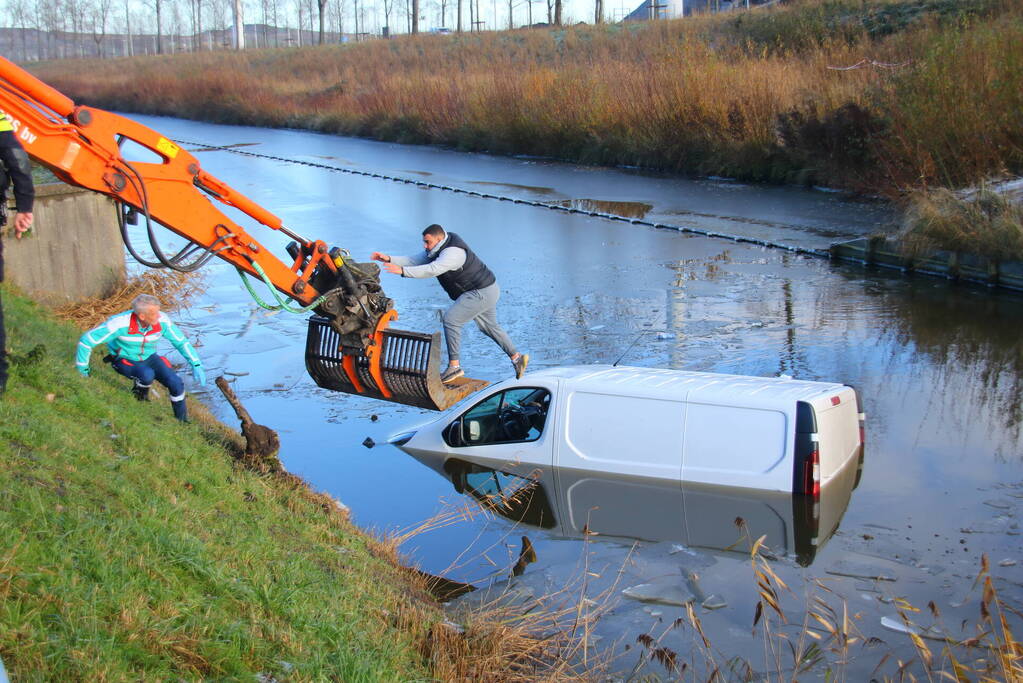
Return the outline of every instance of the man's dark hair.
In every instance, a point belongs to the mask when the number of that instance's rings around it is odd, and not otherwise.
[[[422,235],[424,236],[429,235],[435,237],[442,237],[446,234],[442,226],[438,224],[432,224],[423,230]]]

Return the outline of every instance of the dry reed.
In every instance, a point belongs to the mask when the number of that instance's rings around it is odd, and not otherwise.
[[[927,610],[934,625],[925,626],[915,623],[914,615],[923,611],[903,599],[893,596],[891,602],[917,657],[904,660],[888,652],[881,656],[870,675],[872,680],[916,680],[919,672],[930,681],[945,680],[1023,683],[1023,645],[1016,640],[1007,616],[1023,617],[998,597],[991,577],[988,557],[982,556],[973,589],[981,588],[977,621],[973,624],[974,636],[956,639],[942,622],[940,610],[934,601],[929,602]],[[857,655],[852,646],[871,648],[882,645],[883,641],[875,637],[867,638],[859,630],[846,602],[840,599],[837,609],[827,599],[832,592],[823,581],[814,580],[801,625],[794,638],[773,626],[772,617],[784,624],[788,621],[780,599],[781,592],[792,593],[762,553],[762,537],[751,546],[750,557],[759,597],[753,620],[754,629],[761,628],[766,660],[775,671],[767,680],[796,680],[801,674],[822,676],[827,680],[847,680],[849,666]],[[935,653],[925,641],[924,637],[941,643],[941,650]],[[966,620],[959,626],[964,633],[970,628]],[[752,672],[753,668],[747,661],[745,670]],[[895,668],[890,674],[885,672],[886,666]]]
[[[517,600],[506,593],[511,584],[502,582],[514,573],[512,563],[497,565],[493,573],[484,579],[492,584],[484,590],[486,598],[470,603],[459,603],[448,611],[452,620],[434,625],[427,640],[422,643],[424,657],[428,659],[435,680],[516,681],[595,680],[609,665],[609,655],[593,655],[590,635],[594,623],[610,608],[619,580],[595,596],[588,594],[588,579],[592,574],[586,563],[586,552],[580,571],[559,590],[539,597]],[[481,506],[471,503],[445,504],[439,512],[424,522],[382,537],[376,550],[399,562],[398,549],[403,543],[431,531],[478,518],[492,518],[492,508],[484,502]],[[476,547],[475,542],[459,553],[444,573],[455,571],[477,557],[487,558],[496,546],[503,545],[519,526],[514,524],[501,537],[485,548]],[[425,591],[429,589],[431,576],[414,570],[409,576]]]
[[[164,270],[147,270],[141,274],[128,278],[125,283],[107,296],[93,297],[72,303],[62,305],[54,308],[55,315],[60,319],[74,324],[81,329],[88,329],[100,323],[111,316],[130,309],[132,301],[141,294],[148,294],[159,298],[164,311],[176,311],[187,307],[194,298],[201,294],[204,288],[203,275],[197,272],[192,273]]]
[[[638,165],[685,173],[726,175],[759,180],[818,183],[890,192],[922,184],[968,184],[1005,169],[1023,171],[1023,88],[1023,54],[1017,48],[1023,35],[1023,14],[1017,1],[993,0],[900,2],[896,0],[799,0],[745,13],[648,23],[445,36],[410,36],[348,45],[51,63],[32,67],[41,77],[83,102],[106,107],[232,123],[296,127],[407,142],[427,142],[501,153],[537,154],[591,163]]]
[[[946,189],[919,192],[912,195],[900,235],[901,245],[906,253],[915,257],[923,257],[936,250],[978,254],[994,261],[1023,260],[1023,206],[1005,195],[984,186],[970,196],[963,196]]]

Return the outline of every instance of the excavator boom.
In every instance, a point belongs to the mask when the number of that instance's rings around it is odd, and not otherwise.
[[[389,329],[397,314],[380,285],[378,264],[354,262],[344,249],[306,238],[284,226],[280,218],[202,169],[196,156],[151,129],[126,117],[79,104],[0,56],[0,116],[7,115],[28,155],[51,170],[62,181],[110,196],[117,202],[122,235],[130,253],[144,265],[192,271],[214,257],[230,262],[242,274],[262,279],[277,299],[277,306],[295,312],[316,311],[310,321],[305,364],[318,385],[334,390],[438,410],[443,409],[487,383],[470,379],[451,386],[441,384],[439,374],[439,336]],[[231,206],[265,227],[285,234],[293,240],[287,247],[288,261],[280,259],[217,206]],[[154,258],[144,257],[133,247],[127,226],[144,217]],[[159,224],[187,240],[188,244],[171,256],[162,251],[152,228]],[[143,160],[126,160],[126,147]],[[289,299],[301,305],[297,311]]]

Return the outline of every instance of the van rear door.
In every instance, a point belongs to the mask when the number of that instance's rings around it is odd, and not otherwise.
[[[819,449],[821,483],[826,482],[840,470],[844,468],[851,458],[857,457],[860,444],[860,428],[856,394],[852,388],[846,386],[809,401],[813,408],[816,419]]]

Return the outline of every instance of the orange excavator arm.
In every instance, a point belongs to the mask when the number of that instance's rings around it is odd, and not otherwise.
[[[123,116],[78,104],[8,60],[0,56],[0,115],[7,115],[28,155],[51,170],[62,181],[110,196],[118,203],[118,215],[127,247],[146,266],[193,270],[215,256],[231,263],[241,272],[255,277],[317,315],[310,319],[305,362],[315,382],[330,389],[434,409],[441,409],[486,384],[472,379],[450,388],[439,380],[439,336],[392,330],[388,324],[397,317],[392,301],[381,290],[377,264],[353,262],[344,250],[302,236],[284,226],[280,218],[204,170],[193,154],[151,129]],[[282,232],[294,240],[287,246],[288,262],[276,256],[216,205],[232,206],[265,227]],[[155,261],[139,255],[129,240],[127,226],[141,216],[145,217]],[[171,256],[162,252],[153,233],[153,225],[161,225],[188,241],[188,245]],[[127,161],[122,153],[128,147],[144,160]],[[278,297],[280,305],[293,310],[283,297]]]

